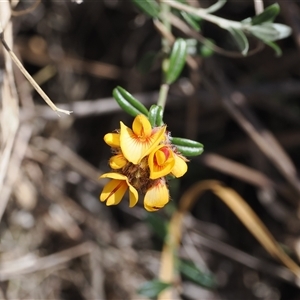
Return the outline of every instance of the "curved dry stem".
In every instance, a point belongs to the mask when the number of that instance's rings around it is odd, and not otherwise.
[[[28,72],[24,67],[20,61],[10,48],[6,42],[4,38],[3,32],[1,24],[0,25],[0,38],[3,45],[9,54],[11,58],[20,70],[22,73],[34,88],[40,95],[44,100],[52,109],[53,110],[58,113],[60,112],[69,115],[73,112],[71,111],[70,111],[58,108],[51,100],[41,88]]]
[[[221,182],[213,180],[207,180],[205,181],[201,181],[195,184],[183,194],[180,200],[178,211],[174,213],[169,225],[168,238],[164,246],[161,259],[160,280],[166,282],[174,282],[174,262],[176,253],[179,247],[182,235],[182,224],[186,213],[191,210],[193,206],[202,194],[207,191],[211,191],[216,195],[229,207],[246,227],[267,251],[272,256],[279,260],[299,278],[300,278],[300,267],[284,252],[270,232],[244,199],[232,189],[223,185]],[[160,300],[172,299],[172,290],[169,289],[162,292],[159,297]]]

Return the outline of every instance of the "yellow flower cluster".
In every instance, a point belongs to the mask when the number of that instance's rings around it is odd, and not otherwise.
[[[120,121],[120,129],[115,133],[109,133],[104,136],[104,140],[112,149],[113,155],[108,162],[113,172],[103,174],[100,178],[110,178],[112,180],[106,184],[100,196],[100,200],[108,205],[118,205],[129,188],[129,206],[132,207],[136,205],[138,201],[139,193],[144,195],[144,206],[147,211],[155,211],[165,206],[169,201],[169,192],[165,176],[170,175],[177,177],[183,176],[187,170],[186,158],[181,155],[171,143],[166,129],[166,125],[153,128],[145,115],[139,115],[134,119],[131,130]]]

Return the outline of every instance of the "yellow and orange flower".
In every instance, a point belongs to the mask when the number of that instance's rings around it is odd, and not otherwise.
[[[187,165],[184,158],[176,153],[174,153],[172,149],[168,146],[164,145],[159,145],[155,150],[151,152],[148,158],[148,162],[150,170],[150,178],[155,179],[171,174],[178,178],[182,176],[186,173],[187,169]]]
[[[158,127],[152,129],[151,125],[148,119],[143,115],[138,115],[134,120],[132,125],[132,129],[129,128],[120,121],[120,146],[122,150],[124,156],[130,163],[137,164],[156,147],[164,139],[165,135],[166,126]]]
[[[123,175],[116,173],[106,173],[99,177],[102,178],[111,178],[112,180],[105,185],[103,190],[100,196],[100,201],[103,202],[105,201],[107,206],[119,204],[128,188],[129,188],[129,207],[131,207],[135,206],[138,201],[138,193],[136,189],[129,183],[128,178],[124,175]]]
[[[164,207],[169,201],[169,191],[166,185],[166,182],[164,178],[157,180],[155,184],[146,192],[144,199],[144,207],[146,210],[151,212],[156,211]]]
[[[149,154],[148,161],[149,166],[150,170],[150,178],[153,179],[157,179],[166,175],[170,174],[175,164],[174,154],[172,150],[168,147],[164,145],[160,145],[153,151]]]
[[[132,124],[132,129],[120,122],[120,130],[114,133],[109,133],[104,136],[104,141],[112,148],[113,156],[109,159],[109,164],[113,172],[104,174],[99,178],[109,178],[112,180],[106,184],[100,196],[100,200],[108,205],[116,205],[120,203],[127,190],[129,190],[129,207],[135,206],[138,201],[138,192],[144,194],[144,206],[147,211],[156,211],[165,206],[169,201],[170,197],[165,176],[170,175],[177,177],[183,176],[187,170],[186,158],[179,154],[175,147],[170,142],[169,137],[166,131],[166,126],[152,127],[146,116],[142,115],[137,115]]]

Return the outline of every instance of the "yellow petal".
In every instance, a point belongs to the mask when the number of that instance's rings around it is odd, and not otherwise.
[[[114,147],[115,148],[120,147],[120,134],[118,133],[109,133],[104,136],[104,140],[110,147]]]
[[[127,180],[127,177],[124,175],[118,173],[114,173],[112,172],[110,173],[106,173],[100,176],[99,178],[108,178],[122,180]]]
[[[166,154],[162,151],[160,149],[156,151],[154,156],[158,165],[162,165],[165,164],[165,163],[167,159]]]
[[[183,158],[175,154],[174,156],[175,162],[174,169],[173,167],[172,171],[171,171],[174,176],[178,178],[179,177],[183,176],[187,171],[187,165]]]
[[[148,163],[150,171],[150,178],[153,179],[157,179],[166,175],[170,174],[175,164],[174,155],[172,150],[163,145],[162,145],[152,152],[150,154],[148,158]]]
[[[133,207],[137,204],[138,200],[138,193],[137,191],[133,186],[129,185],[129,207]]]
[[[110,196],[108,198],[106,202],[107,207],[108,206],[115,205],[119,204],[122,199],[123,198],[125,193],[128,188],[126,181],[119,181],[119,185],[117,186],[115,191],[112,191]],[[113,179],[112,181],[114,181]]]
[[[128,161],[134,163],[132,164],[137,164],[147,155],[154,149],[155,149],[160,142],[164,139],[164,135],[166,128],[165,126],[160,128],[154,133],[145,140],[140,138],[136,135],[134,133],[131,129],[126,126],[120,121],[120,145],[124,156]]]
[[[147,211],[156,211],[165,206],[169,201],[169,191],[164,180],[158,180],[157,183],[146,192],[144,200],[144,206]]]
[[[113,169],[120,169],[124,167],[127,163],[127,161],[123,155],[124,154],[117,154],[119,155],[115,155],[110,158],[109,163],[110,167]]]
[[[138,201],[138,193],[136,189],[129,183],[128,178],[124,175],[117,173],[106,173],[99,177],[102,178],[110,178],[114,179],[112,180],[107,184],[105,186],[100,196],[100,200],[103,202],[107,200],[106,205],[114,205],[119,204],[129,186],[129,207],[131,207],[135,206]]]
[[[114,179],[105,185],[103,190],[100,196],[100,201],[102,201],[102,202],[106,201],[106,205],[115,205],[119,204],[123,197],[128,187],[127,182],[123,180],[118,180]]]
[[[152,132],[152,128],[150,123],[146,116],[142,115],[137,115],[139,116],[136,116],[133,122],[132,128],[134,133],[135,134],[140,138],[146,138],[150,136]]]

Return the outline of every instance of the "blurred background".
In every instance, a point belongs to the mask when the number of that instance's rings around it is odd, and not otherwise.
[[[122,86],[148,107],[156,103],[161,82],[161,61],[158,57],[151,65],[151,58],[161,50],[161,37],[152,20],[140,11],[130,0],[68,1],[4,1],[0,3],[0,18],[7,42],[32,76],[58,107],[74,111],[71,116],[58,115],[48,107],[12,62],[6,51],[1,46],[0,73],[1,98],[0,227],[0,299],[149,299],[161,288],[150,286],[150,295],[145,284],[159,278],[164,233],[181,196],[194,184],[206,180],[217,180],[240,194],[264,223],[284,250],[297,262],[300,254],[300,213],[299,208],[300,182],[297,176],[297,167],[300,161],[300,83],[300,7],[298,1],[280,1],[281,12],[276,21],[293,27],[293,36],[278,42],[284,54],[277,58],[274,51],[253,39],[250,44],[255,53],[249,56],[229,55],[238,51],[229,34],[215,25],[201,21],[201,33],[227,52],[216,53],[196,43],[191,54],[197,68],[185,67],[181,76],[170,88],[164,118],[172,135],[193,139],[204,144],[204,155],[190,159],[188,173],[179,180],[170,181],[172,202],[158,213],[147,213],[141,204],[129,210],[127,198],[117,207],[107,207],[98,200],[104,183],[97,178],[109,169],[110,150],[102,139],[105,134],[119,128],[120,120],[130,126],[133,118],[121,111],[111,94],[116,85]],[[251,234],[233,212],[210,191],[201,195],[185,219],[181,245],[176,256],[184,267],[178,272],[173,299],[234,299],[293,300],[300,299],[299,281],[293,273],[272,257]],[[229,0],[216,14],[230,20],[242,20],[254,15],[257,1],[246,0],[242,1]],[[193,38],[176,27],[173,32],[176,37]],[[206,8],[215,1],[187,1]],[[274,1],[260,1],[267,7]]]

